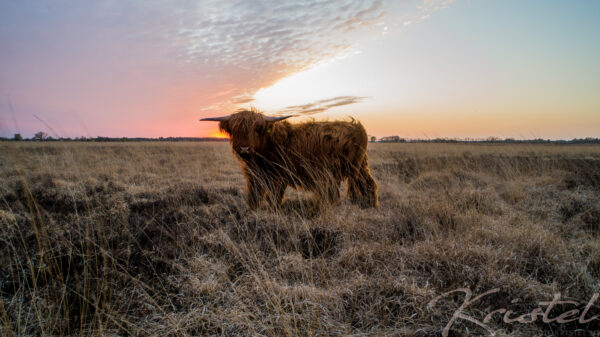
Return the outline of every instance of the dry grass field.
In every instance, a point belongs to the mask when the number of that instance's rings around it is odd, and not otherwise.
[[[491,289],[500,289],[463,310],[480,321],[498,307],[513,310],[515,316],[533,311],[540,301],[551,301],[554,295],[580,303],[556,305],[552,317],[575,307],[581,310],[600,287],[600,146],[421,144],[369,144],[370,167],[379,185],[380,209],[362,209],[345,200],[316,214],[309,213],[309,194],[288,189],[283,208],[275,214],[264,208],[252,213],[246,211],[243,177],[227,143],[68,143],[0,142],[0,336],[46,335],[159,336],[237,335],[292,336],[356,335],[381,336],[439,336],[466,296],[453,294],[428,307],[429,302],[442,293],[459,288],[470,288],[475,296]],[[553,322],[505,323],[499,313],[486,323],[500,336],[599,336],[600,321],[564,323]],[[490,335],[488,330],[460,318],[450,327],[449,336]],[[587,318],[600,313],[599,300],[589,308]]]

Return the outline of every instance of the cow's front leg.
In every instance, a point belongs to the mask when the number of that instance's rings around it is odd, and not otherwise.
[[[248,206],[249,210],[255,210],[259,207],[260,203],[264,197],[265,191],[265,184],[261,180],[254,176],[248,175],[247,178],[247,198]]]
[[[333,179],[327,184],[327,199],[328,203],[333,204],[339,201],[340,197],[340,186],[341,182],[337,180]]]
[[[274,210],[279,209],[283,201],[286,187],[287,187],[285,183],[281,181],[275,181],[270,184],[267,190],[267,199],[270,207]]]

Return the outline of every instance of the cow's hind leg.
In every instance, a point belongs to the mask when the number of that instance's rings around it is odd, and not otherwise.
[[[378,192],[378,187],[365,161],[365,165],[363,166],[363,170],[361,170],[361,177],[363,185],[363,205],[370,207],[378,207],[378,197],[377,190]]]
[[[357,174],[349,179],[348,185],[349,189],[348,191],[351,201],[364,207],[378,207],[377,185],[369,170],[366,158],[362,163]]]
[[[348,196],[352,203],[356,204],[360,204],[362,199],[362,194],[360,186],[360,179],[361,169],[360,165],[357,167],[353,166],[349,169],[348,180]]]
[[[351,202],[356,204],[360,203],[361,197],[360,188],[359,190],[358,181],[358,176],[354,177],[352,177],[348,178],[348,196],[351,201]]]

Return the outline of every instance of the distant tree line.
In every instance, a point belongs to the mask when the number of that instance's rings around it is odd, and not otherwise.
[[[600,144],[600,138],[594,138],[590,137],[584,138],[576,138],[569,140],[554,140],[538,138],[536,139],[521,139],[507,138],[503,139],[495,137],[489,137],[484,139],[468,138],[461,139],[457,138],[445,138],[423,139],[407,139],[396,136],[388,136],[377,139],[377,138],[373,136],[369,138],[371,142],[388,143],[468,143],[511,144],[588,144]]]
[[[0,141],[42,141],[49,142],[53,141],[88,142],[130,142],[153,141],[165,141],[172,142],[183,141],[187,142],[194,141],[229,141],[225,138],[201,137],[160,137],[156,138],[138,137],[106,137],[102,136],[92,137],[77,137],[73,138],[69,137],[63,137],[55,138],[43,132],[38,132],[32,137],[27,139],[18,133],[14,134],[13,138],[0,137]]]

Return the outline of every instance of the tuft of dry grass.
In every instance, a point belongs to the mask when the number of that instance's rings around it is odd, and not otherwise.
[[[431,309],[426,306],[435,296],[465,286],[477,294],[499,287],[499,291],[465,310],[482,321],[485,314],[502,307],[521,313],[529,312],[541,301],[549,301],[558,291],[564,297],[584,304],[600,287],[600,146],[420,144],[369,144],[370,166],[379,186],[381,208],[375,210],[358,208],[347,200],[310,215],[306,192],[288,190],[283,208],[275,213],[263,208],[251,213],[246,211],[243,176],[226,143],[0,143],[0,307],[1,335],[95,335],[178,336],[215,335],[350,335],[439,336],[464,298],[452,295]],[[505,323],[497,317],[488,323],[499,336],[598,336],[599,320],[588,323]],[[453,324],[449,335],[487,334],[486,330],[464,320]],[[588,318],[600,312],[597,302],[589,311]]]

